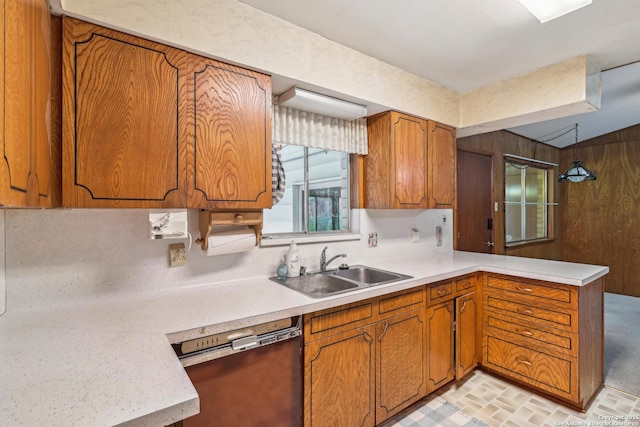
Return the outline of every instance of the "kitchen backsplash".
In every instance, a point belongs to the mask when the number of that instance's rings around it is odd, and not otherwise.
[[[6,285],[6,311],[16,311],[70,304],[78,304],[93,298],[131,292],[143,292],[200,285],[232,280],[275,275],[275,270],[282,254],[287,251],[287,246],[265,247],[242,253],[207,257],[195,242],[188,253],[186,266],[169,268],[168,244],[183,242],[188,246],[188,239],[162,240],[148,240],[148,210],[78,210],[4,210],[0,217],[5,245],[1,245],[4,273],[0,279],[0,313],[4,299],[2,284]],[[378,258],[407,251],[452,251],[452,210],[365,210],[355,209],[351,212],[363,238],[353,241],[298,244],[303,265],[310,271],[318,269],[321,250],[328,245],[327,257],[342,253],[349,255],[344,261],[350,264],[371,262]],[[195,241],[199,236],[197,210],[189,210],[189,230]],[[436,246],[435,228],[439,225],[443,227],[443,245]],[[377,232],[378,247],[368,248],[368,236],[370,232]],[[420,241],[411,244],[411,228],[419,229]]]

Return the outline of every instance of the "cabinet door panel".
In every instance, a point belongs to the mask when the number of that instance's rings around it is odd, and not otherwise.
[[[353,426],[373,426],[375,422],[375,373],[374,369],[375,359],[374,326],[370,325],[325,339],[308,343],[304,350],[305,369],[304,380],[304,425],[316,427]]]
[[[428,173],[429,182],[428,186],[429,190],[429,208],[455,208],[456,194],[456,144],[455,129],[429,120],[428,128],[429,132],[429,152]]]
[[[36,29],[33,39],[33,59],[34,63],[33,90],[33,108],[32,167],[34,204],[46,206],[46,200],[53,189],[50,181],[51,175],[51,151],[52,133],[59,131],[53,128],[51,120],[52,108],[52,89],[51,57],[53,49],[59,48],[59,46],[52,46],[51,33],[51,20],[46,1],[35,1],[38,5],[34,11],[34,24]]]
[[[428,331],[427,333],[428,355],[427,394],[433,391],[454,379],[454,301],[451,300],[427,309],[427,317]]]
[[[65,20],[64,57],[64,126],[63,143],[65,163],[64,178],[64,200],[66,205],[81,207],[180,207],[184,185],[180,171],[185,169],[180,160],[181,140],[180,118],[181,98],[180,87],[184,85],[180,71],[186,58],[186,53],[144,40],[78,21]]]
[[[377,395],[376,423],[380,423],[426,395],[426,357],[424,336],[426,332],[425,308],[411,313],[404,314],[376,323],[377,355],[376,377]]]
[[[392,208],[427,208],[427,166],[426,162],[427,156],[427,136],[426,121],[402,115],[396,115],[392,124],[392,145],[391,152],[392,160],[391,164],[392,172]]]
[[[194,192],[190,200],[190,207],[209,208],[271,208],[271,92],[270,77],[203,58],[192,56],[195,63],[192,78],[194,105],[194,130],[195,138],[193,151],[189,157],[193,159],[194,181]]]
[[[26,205],[26,196],[31,165],[31,157],[30,153],[32,132],[31,119],[31,36],[30,31],[33,26],[33,11],[29,0],[14,1],[6,0],[4,4],[4,68],[4,135],[3,166],[8,194],[7,200],[2,201],[2,205]]]
[[[457,298],[456,303],[457,314],[456,323],[456,379],[460,379],[476,367],[480,360],[479,341],[480,337],[478,333],[481,319],[480,314],[480,308],[477,291]]]
[[[5,206],[28,207],[48,207],[59,202],[59,183],[52,182],[52,143],[56,129],[53,114],[59,114],[59,107],[55,102],[52,84],[52,66],[59,65],[59,38],[51,31],[52,23],[48,2],[44,0],[16,0],[2,2],[3,21],[0,30],[3,36],[1,52],[3,59],[0,69],[2,77],[2,111],[0,144],[4,160],[0,164],[0,204]],[[54,142],[59,143],[58,135]],[[55,190],[55,202],[52,194]]]

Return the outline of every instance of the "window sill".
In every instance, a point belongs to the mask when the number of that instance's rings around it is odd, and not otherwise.
[[[335,234],[320,234],[316,235],[300,234],[272,235],[268,237],[263,236],[260,242],[260,247],[284,246],[290,244],[293,239],[297,244],[330,242],[360,240],[362,235],[359,233],[337,233]]]
[[[552,243],[556,240],[552,238],[544,238],[542,239],[537,239],[533,240],[521,241],[510,243],[506,243],[505,246],[507,248],[513,248],[527,246],[532,246],[537,244]]]

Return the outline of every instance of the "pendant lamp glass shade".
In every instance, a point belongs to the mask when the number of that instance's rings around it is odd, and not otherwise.
[[[596,176],[595,172],[589,170],[584,167],[581,160],[574,160],[571,167],[565,172],[559,175],[558,180],[560,182],[575,182],[592,181],[596,180]],[[578,126],[577,122],[573,128],[575,132],[575,144],[578,145]]]
[[[588,170],[584,168],[581,160],[574,160],[572,164],[571,168],[565,172],[559,175],[558,180],[559,182],[563,182],[567,181],[574,182],[593,181],[597,179],[595,173]]]

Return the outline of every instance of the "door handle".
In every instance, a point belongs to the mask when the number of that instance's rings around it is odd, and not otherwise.
[[[487,246],[490,247],[494,247],[495,245],[495,243],[491,241],[486,242]]]

